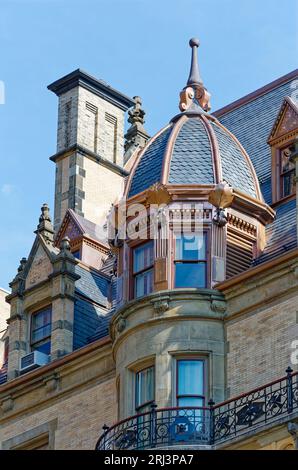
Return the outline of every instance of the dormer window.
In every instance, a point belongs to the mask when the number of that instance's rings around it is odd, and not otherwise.
[[[51,333],[52,313],[52,309],[50,305],[32,314],[31,321],[31,349],[36,350],[42,352],[46,354],[50,354],[51,344]]]
[[[280,150],[280,186],[281,198],[289,196],[295,193],[295,164],[289,160],[291,155],[290,146],[288,146]]]
[[[136,298],[147,295],[153,291],[153,276],[154,254],[154,241],[149,241],[133,249],[133,259],[134,297]]]
[[[175,252],[175,288],[191,287],[194,288],[205,288],[207,285],[207,264],[206,233],[195,234],[195,233],[190,232],[176,235]]]

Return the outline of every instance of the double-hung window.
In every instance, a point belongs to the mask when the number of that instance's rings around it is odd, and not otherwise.
[[[205,369],[205,361],[202,359],[179,359],[177,362],[177,402],[177,406],[182,407],[201,407],[205,406]]]
[[[175,252],[175,288],[181,288],[185,287],[204,288],[207,286],[207,262],[206,233],[204,232],[198,234],[189,232],[177,235],[176,237]]]
[[[155,400],[155,367],[151,366],[144,369],[136,373],[136,397],[135,401],[136,405],[136,412],[142,412],[149,411],[151,403]]]
[[[36,350],[42,352],[46,354],[50,354],[51,340],[51,328],[52,314],[52,310],[51,305],[32,314],[31,321],[31,349]]]
[[[134,297],[137,298],[148,294],[153,291],[153,275],[154,253],[154,241],[149,241],[139,246],[133,250],[133,271],[134,293]]]

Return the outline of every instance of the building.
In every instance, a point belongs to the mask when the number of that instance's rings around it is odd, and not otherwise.
[[[8,347],[7,326],[6,319],[9,317],[10,309],[8,304],[5,299],[9,292],[1,288],[0,289],[0,375],[1,379],[0,380],[0,384],[6,381],[7,358],[8,352]]]
[[[293,449],[297,447],[298,389],[297,359],[298,319],[297,195],[298,157],[297,149],[298,117],[297,98],[298,74],[296,70],[214,113],[210,113],[210,96],[201,78],[197,61],[198,40],[191,39],[191,68],[187,84],[180,94],[180,112],[151,139],[144,128],[144,111],[139,97],[131,98],[78,69],[47,87],[59,97],[57,152],[50,158],[56,166],[55,203],[53,223],[46,203],[42,206],[35,240],[28,258],[22,258],[6,300],[10,303],[8,363],[1,371],[0,400],[0,439],[2,449],[95,449],[193,448],[216,449]],[[129,110],[130,127],[124,136],[125,113]]]

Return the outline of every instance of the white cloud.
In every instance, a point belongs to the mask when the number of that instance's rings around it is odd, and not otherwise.
[[[14,186],[10,184],[6,183],[2,185],[1,189],[1,193],[5,195],[9,195],[13,192],[14,188]]]

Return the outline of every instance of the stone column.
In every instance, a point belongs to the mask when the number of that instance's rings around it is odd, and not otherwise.
[[[26,258],[22,258],[18,269],[18,273],[10,285],[12,292],[6,299],[10,304],[11,308],[10,311],[10,318],[8,319],[9,329],[9,345],[8,368],[8,380],[13,379],[19,375],[20,364],[20,360],[29,350],[28,338],[27,329],[28,331],[27,319],[23,311],[23,295],[25,284],[24,273],[24,269],[26,262]]]
[[[78,262],[70,252],[69,238],[65,237],[61,243],[61,251],[56,257],[53,263],[53,273],[50,277],[52,280],[52,323],[51,346],[51,361],[56,359],[73,351],[73,337],[75,281],[81,277],[75,273],[75,267]]]

